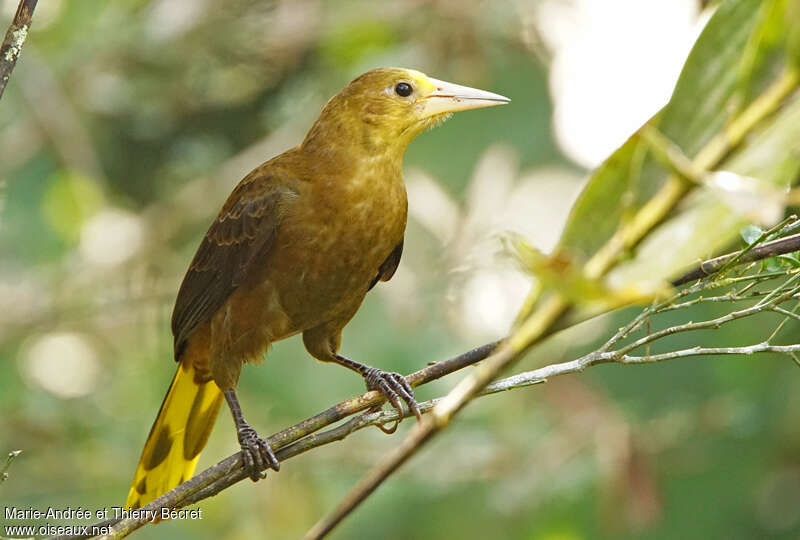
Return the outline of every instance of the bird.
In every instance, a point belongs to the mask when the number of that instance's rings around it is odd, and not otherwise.
[[[377,369],[339,355],[342,330],[356,313],[368,291],[379,282],[392,279],[402,256],[407,216],[407,196],[402,174],[403,157],[408,144],[420,133],[441,123],[454,112],[509,103],[504,96],[435,79],[417,70],[401,68],[377,68],[360,75],[327,102],[301,144],[261,164],[243,178],[233,190],[203,238],[179,288],[171,320],[176,371],[145,443],[125,505],[136,510],[190,478],[214,425],[224,398],[232,414],[246,474],[256,482],[267,468],[279,471],[280,464],[270,445],[246,422],[235,390],[244,363],[260,361],[272,343],[301,333],[307,352],[319,361],[339,364],[362,375],[368,390],[377,390],[402,414],[403,401],[419,420],[420,414],[411,386],[402,375]]]

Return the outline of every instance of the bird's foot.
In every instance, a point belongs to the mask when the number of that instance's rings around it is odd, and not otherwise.
[[[370,367],[367,367],[363,373],[366,384],[368,390],[376,390],[383,394],[392,406],[398,411],[401,420],[404,414],[401,399],[408,405],[410,411],[421,421],[421,415],[418,404],[415,399],[413,390],[404,376],[394,372],[387,372]],[[396,424],[392,430],[384,429],[381,425],[381,429],[388,433],[392,433],[396,428]]]
[[[238,438],[241,448],[242,453],[243,465],[249,476],[254,482],[265,477],[266,473],[262,472],[267,466],[276,471],[280,469],[280,464],[275,454],[268,443],[262,438],[258,436],[257,432],[248,424],[244,424],[237,429]]]

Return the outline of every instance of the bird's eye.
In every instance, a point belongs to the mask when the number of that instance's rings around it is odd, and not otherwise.
[[[403,82],[399,82],[395,87],[395,93],[401,97],[405,97],[409,96],[412,92],[412,88],[410,84]]]

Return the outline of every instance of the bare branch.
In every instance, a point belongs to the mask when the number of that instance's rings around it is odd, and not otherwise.
[[[692,348],[664,353],[645,356],[636,356],[624,355],[614,361],[625,364],[641,364],[694,356],[715,355],[749,355],[759,353],[771,352],[775,353],[790,354],[800,351],[800,344],[787,345],[783,346],[777,345],[771,345],[765,341],[751,346],[735,347],[720,347],[716,348],[696,346]]]
[[[794,319],[800,321],[800,315],[794,312],[792,312],[778,306],[774,306],[776,307],[771,308],[773,312],[774,311],[781,314]]]
[[[22,450],[15,450],[8,453],[6,461],[4,465],[0,471],[0,485],[9,477],[8,471],[14,459],[22,453]]]
[[[385,399],[378,391],[370,391],[359,396],[343,401],[308,419],[266,438],[281,462],[319,445],[308,445],[303,438],[346,417],[381,404]],[[241,453],[237,452],[205,470],[143,507],[143,509],[159,512],[161,508],[180,508],[214,495],[247,477],[241,464]],[[407,379],[412,386],[418,386],[429,382],[485,359],[496,349],[500,342],[496,340],[444,361],[430,365],[423,369],[408,375]],[[143,513],[141,518],[112,519],[95,524],[99,526],[113,525],[111,533],[103,538],[123,538],[148,522]],[[338,440],[327,434],[322,440],[326,443]],[[301,439],[303,444],[291,445]],[[68,538],[85,538],[80,535]]]
[[[743,263],[761,260],[775,256],[793,252],[800,250],[800,233],[790,236],[762,244],[750,250],[746,254],[741,256],[738,262]],[[742,252],[737,252],[705,261],[696,268],[673,281],[673,285],[678,286],[713,274]]]
[[[27,37],[30,28],[33,12],[37,4],[37,0],[20,0],[15,16],[6,34],[0,50],[0,98],[2,98],[6,85],[19,57],[23,45]]]

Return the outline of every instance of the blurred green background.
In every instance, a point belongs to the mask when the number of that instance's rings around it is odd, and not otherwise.
[[[502,250],[501,237],[506,229],[523,233],[542,250],[552,247],[585,173],[665,102],[686,54],[708,14],[695,1],[397,1],[389,3],[361,1],[143,0],[47,0],[38,5],[31,34],[0,107],[0,452],[23,449],[0,488],[0,506],[101,508],[122,505],[145,437],[174,371],[168,322],[177,287],[198,242],[233,185],[255,165],[298,143],[325,101],[357,74],[382,64],[415,67],[435,77],[510,96],[510,106],[460,114],[411,143],[405,162],[411,208],[403,261],[395,279],[376,288],[344,333],[343,354],[385,369],[409,372],[505,334],[529,282]],[[800,533],[800,377],[786,357],[764,356],[690,359],[640,367],[605,366],[522,390],[477,400],[446,432],[388,482],[331,536],[335,538],[797,538]],[[137,531],[135,538],[297,538],[328,510],[413,425],[407,421],[392,438],[370,429],[292,460],[258,486],[246,481],[203,503],[203,520],[171,522]],[[315,363],[295,338],[274,345],[264,365],[244,368],[239,394],[248,419],[261,434],[273,433],[364,389],[361,380],[345,370]],[[591,348],[636,312],[629,310],[582,325],[548,342],[517,367],[571,358]],[[713,333],[675,336],[669,347],[750,344],[766,338],[780,319],[765,317],[733,324]],[[232,424],[224,410],[198,466],[203,468],[238,450]],[[720,314],[725,306],[699,306],[693,313],[676,312],[659,325]],[[420,388],[421,399],[442,395],[457,376]],[[4,1],[3,26],[10,19],[17,2]],[[799,324],[790,321],[781,332],[796,336]]]

